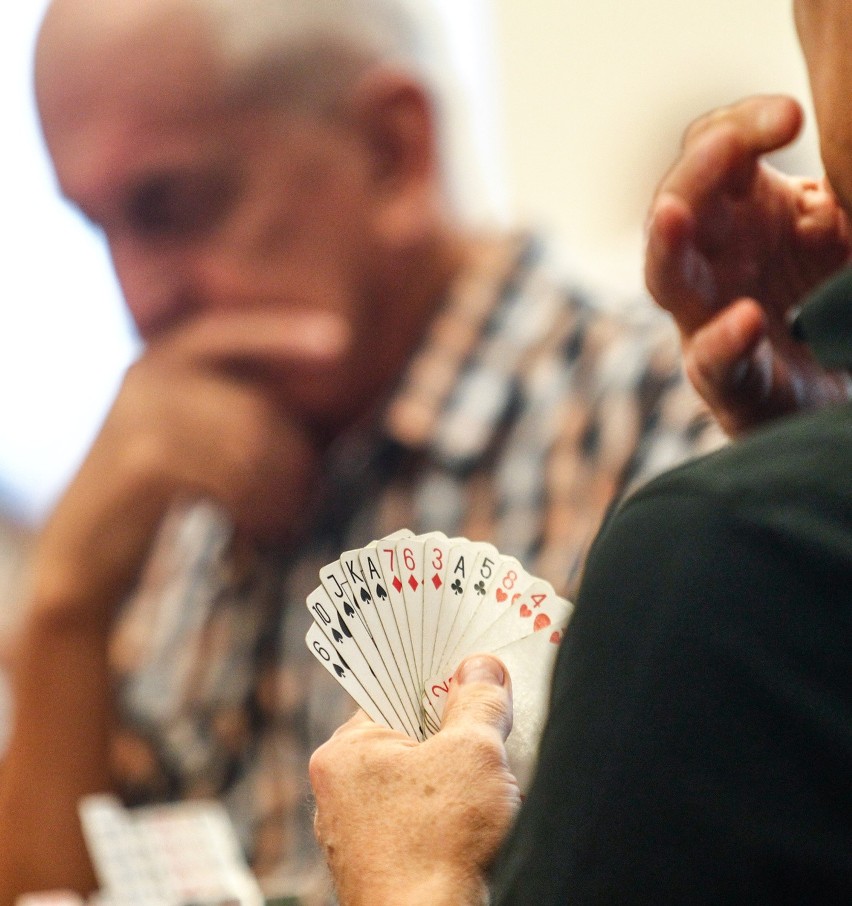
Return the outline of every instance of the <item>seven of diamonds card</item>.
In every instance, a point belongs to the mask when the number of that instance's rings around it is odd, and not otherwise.
[[[346,553],[320,570],[320,584],[306,599],[314,621],[305,639],[310,650],[372,719],[422,741],[440,729],[443,707],[455,669],[469,653],[492,652],[506,664],[512,679],[514,710],[513,729],[507,741],[508,760],[523,789],[529,781],[546,712],[553,663],[572,611],[572,604],[556,594],[549,583],[529,574],[515,558],[501,555],[493,545],[435,532],[417,535],[405,529]]]

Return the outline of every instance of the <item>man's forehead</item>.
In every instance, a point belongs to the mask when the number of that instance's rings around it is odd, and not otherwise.
[[[37,98],[44,133],[63,192],[89,210],[98,210],[118,185],[133,179],[134,172],[193,161],[199,154],[208,153],[214,137],[222,132],[222,123],[210,120],[224,116],[216,91],[217,75],[213,59],[196,31],[184,33],[180,27],[147,29],[148,21],[138,20],[105,26],[99,34],[85,34],[82,26],[91,13],[83,11],[81,20],[67,25],[62,18],[46,22],[36,69]],[[80,7],[76,0],[62,0],[61,16],[72,16]],[[111,5],[111,0],[92,0],[103,11]]]
[[[172,68],[190,67],[200,59],[213,60],[214,45],[208,20],[201,14],[204,4],[191,0],[54,0],[43,20],[36,48],[35,71],[37,89],[43,89],[89,73],[94,77],[106,78],[141,74],[168,66]]]
[[[51,123],[45,130],[54,167],[63,193],[99,223],[128,190],[156,175],[196,174],[223,167],[225,162],[233,159],[234,150],[252,127],[246,120],[247,114],[219,108],[203,110],[189,100],[183,104],[175,97],[157,104],[154,91],[142,104],[134,97],[134,107],[120,105],[122,93],[114,92],[107,105],[95,104],[93,108]]]
[[[49,144],[53,135],[79,125],[85,118],[167,116],[181,109],[200,111],[212,104],[218,81],[214,56],[204,30],[189,18],[165,18],[153,14],[154,10],[184,6],[182,0],[139,0],[139,6],[150,7],[151,15],[125,14],[126,0],[90,0],[92,8],[78,0],[60,0],[48,11],[37,47],[35,76],[38,105]],[[123,12],[110,22],[103,22],[100,17],[113,7]],[[97,25],[86,28],[93,18]]]
[[[197,26],[206,19],[205,11],[209,6],[208,0],[52,0],[48,7],[43,20],[42,30],[63,39],[85,36],[99,39],[110,35],[144,30],[148,27],[158,28],[171,21],[182,19],[194,19]]]

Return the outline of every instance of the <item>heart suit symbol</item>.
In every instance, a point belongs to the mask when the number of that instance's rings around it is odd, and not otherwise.
[[[534,631],[538,631],[545,628],[551,624],[551,621],[547,614],[543,613],[539,613],[536,617],[534,623]]]

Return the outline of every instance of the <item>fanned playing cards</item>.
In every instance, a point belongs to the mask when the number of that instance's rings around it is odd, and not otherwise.
[[[320,570],[320,584],[306,599],[314,621],[306,637],[307,646],[363,710],[375,721],[424,741],[438,730],[452,675],[463,658],[474,652],[492,652],[505,663],[513,681],[514,727],[507,741],[508,760],[523,789],[529,781],[546,712],[554,659],[572,611],[572,605],[543,580],[528,573],[516,558],[500,554],[492,544],[448,537],[439,532],[416,535],[405,529],[346,553]]]

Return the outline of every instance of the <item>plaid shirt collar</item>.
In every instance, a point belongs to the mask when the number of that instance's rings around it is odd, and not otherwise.
[[[455,279],[444,303],[384,412],[384,431],[389,440],[411,450],[426,450],[442,464],[458,467],[476,460],[485,452],[510,402],[509,394],[499,392],[515,377],[526,350],[541,338],[533,332],[525,337],[513,332],[514,319],[505,316],[515,297],[524,272],[540,258],[541,247],[530,235],[520,232],[487,240],[478,249],[473,262]]]

